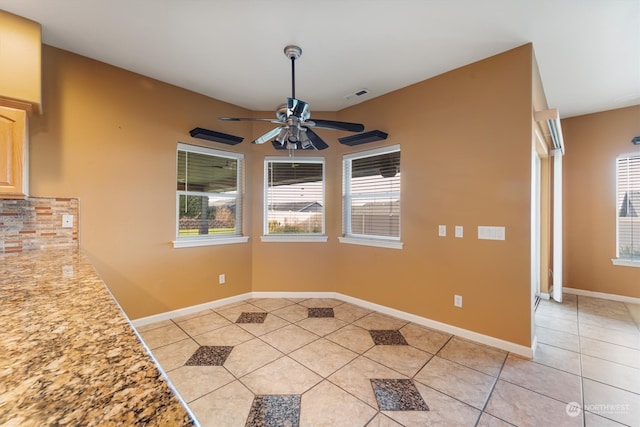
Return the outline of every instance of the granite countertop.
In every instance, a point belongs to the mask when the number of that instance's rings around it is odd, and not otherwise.
[[[178,426],[195,424],[164,378],[133,328],[87,258],[77,250],[36,250],[22,253],[0,254],[0,425],[19,426],[66,425],[100,426],[131,425],[165,425]]]

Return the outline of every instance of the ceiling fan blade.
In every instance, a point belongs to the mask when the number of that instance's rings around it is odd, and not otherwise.
[[[225,117],[220,117],[217,119],[224,121],[258,121],[274,123],[278,124],[283,122],[276,119],[260,118],[245,118]]]
[[[357,123],[327,120],[317,119],[312,120],[308,121],[303,125],[319,128],[337,130],[353,132],[360,132],[364,131],[364,125]]]
[[[316,150],[323,150],[329,147],[329,145],[319,136],[312,130],[309,128],[307,128],[306,133],[313,146]]]
[[[277,127],[257,138],[252,142],[255,144],[262,144],[276,137],[280,133],[281,127]]]

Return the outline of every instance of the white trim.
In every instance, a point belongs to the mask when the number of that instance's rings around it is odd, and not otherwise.
[[[388,248],[395,249],[403,249],[403,242],[394,240],[374,239],[348,237],[338,237],[339,242],[342,243],[360,245],[378,247]]]
[[[640,268],[640,260],[632,260],[621,258],[616,258],[611,260],[613,265],[620,266],[632,267],[636,267]]]
[[[181,238],[177,240],[172,241],[173,248],[179,248],[194,247],[207,246],[220,245],[231,244],[244,243],[248,242],[249,238],[248,236],[238,236],[234,237],[213,237],[191,238]]]
[[[544,293],[540,292],[538,296],[542,299],[545,300],[550,300],[551,298],[549,293]]]
[[[621,302],[635,304],[640,304],[640,298],[621,295],[592,291],[573,288],[564,287],[563,290],[565,293],[577,295],[586,296]]]
[[[244,153],[225,151],[209,147],[189,144],[185,143],[178,142],[177,151],[186,151],[200,154],[213,155],[218,157],[222,157],[239,160],[244,160]]]
[[[158,314],[136,319],[131,321],[134,327],[139,327],[158,322],[195,313],[208,309],[215,308],[236,302],[245,300],[251,298],[251,293],[246,293],[235,296],[212,301],[205,303],[174,310]]]
[[[529,357],[533,358],[535,355],[536,350],[537,348],[538,340],[536,335],[534,333],[531,346],[531,356]],[[533,329],[535,330],[535,324]]]
[[[558,302],[562,302],[563,258],[563,175],[562,162],[563,150],[559,149],[552,150],[553,162],[553,234],[553,242],[552,246],[553,254],[553,299]]]
[[[252,292],[252,298],[288,298],[297,299],[320,298],[324,298],[339,299],[337,292]]]
[[[303,234],[298,234],[284,235],[272,234],[270,235],[266,235],[260,236],[261,242],[322,242],[320,243],[328,241],[328,236],[324,235],[317,235],[311,234],[307,235]]]

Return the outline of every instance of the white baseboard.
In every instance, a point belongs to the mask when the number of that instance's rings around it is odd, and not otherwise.
[[[546,300],[550,300],[551,298],[550,294],[548,293],[542,293],[542,292],[538,295],[541,299]]]
[[[597,292],[593,291],[579,289],[575,288],[563,287],[563,292],[570,294],[593,297],[598,298],[615,301],[634,304],[640,304],[640,298],[626,296],[614,294]]]
[[[207,309],[219,307],[228,304],[252,298],[294,298],[298,299],[313,298],[329,298],[341,300],[347,302],[404,320],[486,345],[497,348],[528,358],[532,358],[534,353],[536,341],[534,338],[531,348],[465,329],[419,316],[335,292],[251,292],[232,297],[172,311],[137,319],[132,321],[134,328],[165,320],[198,312]]]
[[[212,301],[205,303],[158,314],[136,319],[131,321],[134,327],[139,327],[169,319],[183,316],[199,312],[207,309],[216,308],[221,306],[248,299],[252,297],[252,293],[246,293],[235,296]]]

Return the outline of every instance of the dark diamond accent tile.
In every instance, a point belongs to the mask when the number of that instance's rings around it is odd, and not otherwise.
[[[308,317],[311,318],[331,318],[335,317],[333,308],[308,308]]]
[[[370,379],[379,408],[383,411],[428,411],[429,408],[415,386],[412,380],[408,379]]]
[[[254,398],[245,427],[273,427],[290,426],[295,427],[299,426],[301,395],[259,395]]]
[[[373,340],[376,345],[409,345],[399,330],[369,330],[370,334]]]
[[[268,313],[266,312],[243,312],[236,321],[236,323],[264,323],[265,320]]]
[[[222,366],[228,357],[234,346],[200,346],[187,361],[184,365],[188,366]]]

